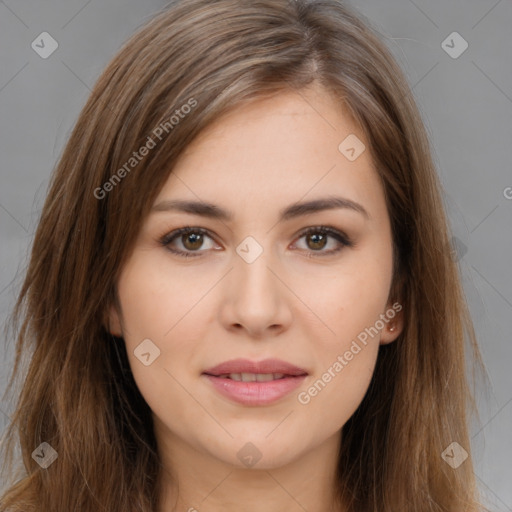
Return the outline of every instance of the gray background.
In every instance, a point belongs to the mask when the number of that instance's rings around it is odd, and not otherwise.
[[[477,391],[481,419],[472,423],[472,454],[478,483],[491,510],[512,511],[511,427],[512,423],[511,344],[512,316],[512,137],[512,2],[508,0],[433,1],[421,0],[365,0],[351,3],[371,21],[383,35],[408,76],[430,136],[452,226],[456,253],[490,383],[485,389],[479,380]],[[161,0],[88,0],[44,1],[0,0],[0,237],[0,319],[3,323],[15,299],[50,175],[80,110],[99,74],[124,40],[166,3]],[[60,44],[50,57],[43,59],[31,48],[31,43],[45,30]],[[443,49],[442,42],[456,30],[470,46],[459,57],[453,58]],[[7,349],[0,363],[0,392],[4,390],[13,360],[13,341],[8,339]],[[0,405],[0,433],[4,428],[13,406],[4,400]],[[460,41],[448,38],[444,46],[453,46],[452,52],[461,49]]]

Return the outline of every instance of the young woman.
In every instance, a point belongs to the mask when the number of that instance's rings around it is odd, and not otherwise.
[[[18,338],[13,380],[28,363],[14,417],[7,433],[6,471],[11,483],[1,498],[0,511],[200,511],[473,512],[479,510],[466,419],[473,403],[465,371],[465,341],[476,363],[480,361],[451,250],[439,186],[422,122],[402,73],[376,34],[339,1],[221,0],[186,0],[173,2],[129,40],[102,74],[81,114],[56,169],[36,233],[27,274],[13,316]],[[23,460],[17,474],[11,469],[17,435]]]

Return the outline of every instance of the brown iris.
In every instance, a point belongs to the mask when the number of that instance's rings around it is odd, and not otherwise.
[[[185,248],[189,250],[195,250],[200,249],[203,242],[203,235],[195,233],[189,233],[182,235],[182,241]]]
[[[327,235],[323,234],[313,233],[314,234],[310,234],[306,235],[307,242],[312,241],[316,246],[314,247],[307,245],[311,248],[318,249],[322,249],[326,244]],[[315,244],[320,244],[318,245]]]

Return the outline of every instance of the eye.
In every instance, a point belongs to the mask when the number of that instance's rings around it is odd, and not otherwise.
[[[331,255],[340,251],[345,247],[352,247],[354,244],[345,234],[333,228],[322,226],[308,228],[300,234],[299,240],[305,237],[306,251],[310,250],[310,252],[314,254],[308,254],[308,257],[326,256]],[[333,249],[327,250],[322,250],[329,245],[329,239],[334,239],[335,241]]]
[[[172,231],[160,239],[160,243],[171,252],[182,257],[195,257],[209,249],[218,250],[214,248],[213,240],[208,231],[202,228],[189,226]],[[300,233],[299,240],[305,238],[307,247],[303,250],[309,251],[308,257],[325,256],[339,252],[345,247],[351,247],[354,245],[345,234],[333,228],[322,226],[308,228]],[[329,239],[334,239],[335,243],[335,247],[329,250],[322,250],[329,245]],[[211,240],[207,247],[204,247],[205,240]]]
[[[207,231],[201,228],[191,227],[184,227],[168,234],[161,238],[160,243],[173,253],[183,257],[195,257],[200,255],[198,254],[192,254],[204,252],[199,250],[204,244],[205,238],[211,240],[213,243],[213,239],[209,236]],[[182,248],[173,248],[174,242],[178,242]],[[211,245],[205,249],[212,249],[212,244],[208,244]]]

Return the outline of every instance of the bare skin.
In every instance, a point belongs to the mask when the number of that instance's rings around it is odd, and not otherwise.
[[[392,243],[390,223],[382,188],[368,149],[352,162],[337,148],[348,135],[354,134],[369,148],[364,135],[326,91],[316,86],[300,92],[284,92],[270,99],[258,100],[219,119],[186,149],[154,203],[177,199],[213,203],[233,214],[231,222],[178,211],[153,211],[145,221],[133,251],[120,276],[118,287],[121,310],[110,309],[110,330],[124,338],[135,381],[153,413],[155,432],[163,466],[160,512],[182,511],[321,512],[345,510],[334,501],[335,471],[342,427],[360,404],[369,386],[380,345],[393,342],[402,330],[402,315],[398,313],[354,353],[353,341],[393,307],[388,300],[392,275]],[[257,406],[237,403],[219,393],[202,374],[207,368],[234,358],[284,360],[308,371],[299,388],[271,403]],[[352,208],[327,209],[279,221],[280,211],[293,203],[334,196],[342,197],[360,205],[367,214]],[[150,339],[161,352],[151,365],[143,365],[133,352],[143,339]],[[186,226],[208,230],[202,239],[179,234],[166,247],[159,241],[170,232]],[[327,226],[345,235],[353,245],[346,245],[331,235],[301,234],[305,228]],[[263,250],[250,264],[235,251],[240,245],[254,255],[256,245],[244,245],[250,235]],[[259,460],[251,466],[239,454],[248,451]],[[316,392],[308,390],[321,378],[326,385]],[[340,355],[345,363],[341,372],[334,367]],[[170,249],[194,254],[188,258],[172,253]]]

